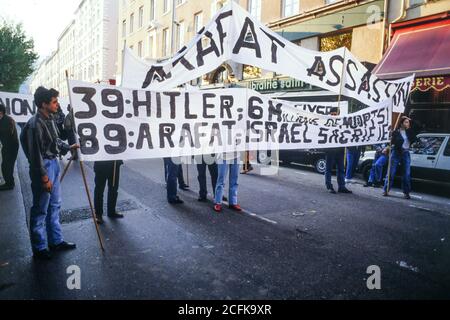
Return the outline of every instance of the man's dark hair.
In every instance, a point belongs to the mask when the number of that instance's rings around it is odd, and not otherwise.
[[[4,104],[2,103],[0,103],[0,113],[4,113],[2,114],[6,115],[6,108]]]
[[[50,103],[53,97],[54,98],[58,98],[59,94],[60,93],[56,90],[52,88],[53,89],[47,89],[41,86],[36,89],[34,96],[34,101],[38,108],[42,108],[42,104],[45,103]]]

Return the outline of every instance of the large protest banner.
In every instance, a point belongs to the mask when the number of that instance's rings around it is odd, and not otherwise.
[[[237,4],[231,1],[229,5],[222,8],[205,27],[201,29],[191,42],[180,50],[173,58],[161,63],[152,64],[137,57],[128,49],[124,50],[124,60],[121,86],[131,88],[140,88],[154,90],[170,90],[212,71],[228,60],[257,67],[293,77],[335,93],[354,98],[369,106],[377,106],[380,102],[393,98],[394,112],[403,112],[410,90],[414,76],[394,81],[386,81],[376,77],[345,48],[341,48],[328,52],[322,52],[305,49],[285,39],[255,19]]]
[[[20,94],[18,93],[0,92],[0,102],[4,104],[6,108],[6,113],[12,117],[17,123],[26,123],[36,112],[37,108],[35,104],[33,95]],[[58,100],[60,104],[63,111],[66,112],[69,103],[68,99],[60,98]]]
[[[228,89],[201,91],[166,91],[160,92],[130,89],[72,81],[68,81],[77,132],[80,138],[82,160],[86,161],[119,160],[170,157],[250,150],[269,150],[342,147],[388,142],[392,109],[392,101],[387,101],[375,107],[367,108],[359,112],[336,117],[307,112],[279,100],[273,100],[247,89]]]

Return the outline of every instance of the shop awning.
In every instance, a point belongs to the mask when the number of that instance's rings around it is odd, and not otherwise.
[[[450,74],[450,18],[436,23],[425,25],[417,26],[397,31],[395,34],[390,46],[380,62],[374,70],[375,75],[383,79],[393,79],[405,77],[415,73],[418,77]]]

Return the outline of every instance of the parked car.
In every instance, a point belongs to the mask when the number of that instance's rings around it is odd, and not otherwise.
[[[446,182],[450,182],[450,134],[426,133],[418,134],[418,140],[412,144],[410,149],[411,157],[411,174],[412,178],[440,181]],[[363,175],[366,181],[368,178],[369,174],[375,154],[375,151],[366,151],[365,156],[360,158],[358,169]],[[397,171],[398,175],[401,175],[402,171],[400,167]]]
[[[326,165],[326,161],[325,154],[323,151],[316,149],[306,149],[302,150],[279,150],[279,158],[283,163],[287,164],[296,163],[300,164],[313,166],[316,172],[323,174],[325,173]]]

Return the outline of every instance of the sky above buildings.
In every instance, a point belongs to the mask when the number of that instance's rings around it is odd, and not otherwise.
[[[35,45],[35,50],[39,55],[40,60],[51,54],[57,47],[57,39],[65,28],[70,22],[74,15],[74,13],[81,0],[0,0],[0,21],[6,20],[15,22],[22,23],[27,36],[34,39]]]

